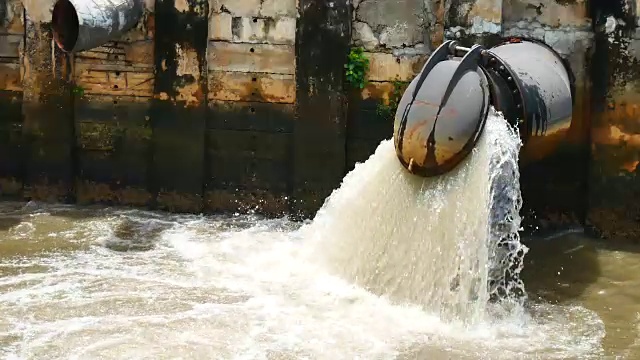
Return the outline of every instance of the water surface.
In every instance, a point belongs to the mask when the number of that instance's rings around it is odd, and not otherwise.
[[[143,359],[561,359],[640,358],[637,346],[639,256],[634,248],[614,249],[575,235],[558,239],[531,241],[528,248],[519,241],[520,205],[517,164],[519,138],[498,115],[492,114],[478,146],[459,168],[440,178],[420,179],[408,174],[397,161],[391,141],[382,142],[373,156],[347,176],[312,222],[301,224],[284,219],[264,219],[254,216],[187,216],[131,210],[6,203],[0,205],[0,357],[8,359],[128,358]]]
[[[299,225],[285,220],[266,220],[248,216],[226,217],[197,217],[124,210],[42,206],[32,205],[19,210],[25,204],[2,204],[0,230],[0,341],[1,359],[80,358],[211,359],[355,359],[498,359],[529,358],[533,359],[640,358],[638,343],[640,303],[640,247],[614,248],[577,234],[530,243],[523,276],[531,301],[526,314],[470,329],[447,323],[417,307],[399,306],[358,288],[299,258],[302,243],[292,235]]]

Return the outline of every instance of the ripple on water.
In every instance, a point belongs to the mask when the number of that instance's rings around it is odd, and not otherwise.
[[[514,262],[495,250],[495,238],[489,229],[489,209],[494,193],[506,195],[499,207],[508,214],[496,211],[499,237],[509,235],[505,252],[519,258],[514,249],[524,250],[517,237],[519,190],[514,182],[518,138],[493,114],[480,144],[465,166],[438,180],[424,181],[411,177],[398,163],[390,140],[382,143],[372,158],[352,172],[312,224],[299,229],[299,224],[284,219],[266,220],[253,216],[184,216],[128,210],[62,207],[0,205],[6,221],[0,223],[0,355],[9,358],[118,358],[331,359],[524,359],[585,359],[602,357],[603,321],[583,307],[534,303],[523,306],[521,302],[489,303],[489,267],[500,261]],[[505,175],[496,191],[492,174]],[[327,253],[340,261],[325,261]],[[518,266],[502,270],[520,271]]]
[[[363,358],[376,359],[447,358],[451,357],[504,359],[523,358],[585,358],[599,356],[602,323],[591,312],[579,307],[536,305],[531,310],[469,328],[453,323],[446,323],[416,307],[394,305],[384,298],[376,296],[326,273],[306,254],[295,223],[284,220],[259,220],[247,217],[228,218],[167,216],[168,226],[153,234],[155,245],[146,251],[120,252],[109,249],[105,243],[122,221],[144,222],[150,218],[147,213],[114,212],[85,220],[74,220],[70,229],[58,233],[62,239],[82,246],[43,249],[44,253],[25,257],[14,253],[0,258],[3,267],[15,267],[14,272],[0,278],[0,355],[9,358],[68,358],[71,353],[77,358],[209,358],[284,359],[314,358],[331,359]],[[59,218],[48,216],[38,227],[58,227]],[[43,235],[38,242],[61,241]]]

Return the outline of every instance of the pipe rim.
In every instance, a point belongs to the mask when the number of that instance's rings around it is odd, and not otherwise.
[[[516,42],[528,42],[536,44],[546,48],[548,50],[558,59],[563,66],[567,74],[569,82],[572,100],[572,104],[575,102],[576,88],[576,76],[574,72],[568,59],[564,57],[550,45],[543,41],[532,37],[522,36],[513,36],[507,38],[502,42],[490,48],[493,49]]]
[[[489,69],[493,70],[496,74],[502,78],[512,91],[511,95],[518,113],[518,118],[514,119],[504,119],[512,126],[517,127],[523,144],[526,143],[529,136],[530,135],[528,129],[529,119],[527,115],[528,108],[525,100],[523,96],[523,87],[520,78],[507,63],[499,56],[492,51],[493,48],[487,51],[489,62],[480,67],[486,72]],[[493,90],[491,86],[490,88],[493,96]],[[503,110],[497,108],[495,110]],[[488,74],[485,75],[490,78]]]
[[[70,52],[73,50],[77,43],[79,35],[79,27],[80,29],[79,18],[75,6],[68,0],[57,0],[53,9],[52,23],[53,37],[55,42],[60,49],[66,52]]]

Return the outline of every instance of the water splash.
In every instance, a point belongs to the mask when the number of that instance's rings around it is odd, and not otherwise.
[[[421,304],[425,310],[438,314],[445,321],[458,321],[471,325],[487,319],[487,304],[491,298],[521,304],[524,292],[523,284],[518,278],[526,248],[519,241],[518,230],[520,222],[519,210],[522,202],[519,189],[518,156],[521,142],[518,135],[499,114],[492,113],[477,147],[465,161],[450,173],[434,178],[420,178],[408,173],[397,161],[391,140],[383,142],[368,161],[359,165],[345,177],[341,187],[332,194],[314,220],[304,231],[316,243],[312,254],[322,254],[324,262],[337,274],[377,294],[387,296],[397,303]]]
[[[343,186],[334,192],[314,221],[298,230],[299,224],[283,219],[267,220],[252,216],[187,216],[128,210],[41,206],[33,203],[24,208],[1,205],[0,240],[0,356],[9,359],[68,358],[70,353],[79,358],[176,358],[188,353],[190,358],[259,359],[481,359],[533,359],[602,358],[603,323],[593,312],[577,306],[516,306],[496,318],[490,298],[498,297],[497,309],[505,309],[503,302],[521,304],[522,285],[517,279],[525,250],[517,236],[520,200],[517,185],[517,137],[496,117],[490,118],[480,144],[468,160],[446,177],[425,180],[408,175],[396,160],[391,142],[383,142],[374,155],[345,178]]]

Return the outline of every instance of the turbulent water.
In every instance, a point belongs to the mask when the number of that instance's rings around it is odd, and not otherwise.
[[[443,178],[423,180],[407,174],[397,162],[391,141],[382,142],[374,155],[347,176],[313,221],[302,226],[286,219],[268,220],[250,216],[214,217],[172,215],[128,210],[86,209],[5,204],[0,219],[0,354],[7,359],[74,358],[303,359],[430,359],[599,358],[604,326],[595,314],[581,307],[528,303],[518,276],[526,250],[517,237],[520,202],[517,166],[518,138],[499,117],[491,116],[477,149],[461,166]]]
[[[392,141],[383,142],[368,162],[359,165],[345,178],[341,187],[333,193],[308,230],[306,237],[316,239],[315,254],[326,255],[328,265],[344,278],[352,280],[376,294],[387,295],[398,303],[418,304],[448,321],[460,321],[471,325],[485,319],[487,304],[491,295],[498,300],[512,299],[524,291],[517,275],[526,249],[519,241],[518,230],[520,222],[519,213],[521,203],[517,163],[520,146],[519,136],[500,118],[494,115],[488,123],[484,135],[470,157],[453,171],[443,176],[426,179],[409,175],[396,158]]]

